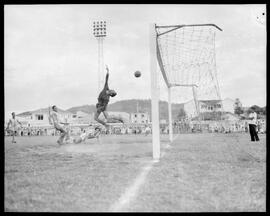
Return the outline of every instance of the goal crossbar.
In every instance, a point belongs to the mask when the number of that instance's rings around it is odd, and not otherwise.
[[[212,26],[217,28],[218,30],[223,31],[221,28],[214,24],[193,24],[191,25],[177,25],[161,26],[156,26],[156,28],[174,28],[172,29],[171,29],[165,32],[157,34],[157,36],[160,36],[170,32],[178,29],[183,27],[187,27],[202,26]]]

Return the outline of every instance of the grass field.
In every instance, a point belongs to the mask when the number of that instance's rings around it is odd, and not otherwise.
[[[58,137],[17,137],[17,143],[11,143],[11,137],[5,137],[5,211],[50,212],[73,212],[77,211],[90,212],[102,212],[111,211],[112,205],[116,205],[121,196],[132,186],[137,178],[152,161],[152,153],[151,136],[137,135],[112,135],[102,137],[100,144],[95,140],[89,140],[84,144],[59,146],[55,143]],[[139,212],[197,212],[220,211],[266,211],[266,140],[265,135],[260,135],[261,142],[249,142],[249,134],[182,134],[177,136],[173,143],[168,145],[168,137],[162,136],[161,150],[162,156],[159,162],[152,164],[140,185],[136,190],[136,194],[126,204],[119,207],[117,211]]]

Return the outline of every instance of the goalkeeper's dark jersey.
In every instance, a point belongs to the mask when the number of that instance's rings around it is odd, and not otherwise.
[[[103,89],[100,93],[98,98],[98,102],[96,106],[98,109],[98,107],[102,107],[106,108],[107,104],[108,105],[110,97],[111,96],[107,94],[106,91],[109,90],[108,84],[108,80],[109,74],[107,73],[106,77],[106,81]]]

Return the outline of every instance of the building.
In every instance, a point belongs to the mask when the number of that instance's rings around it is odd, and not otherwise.
[[[150,117],[148,113],[142,113],[136,112],[138,113],[131,113],[130,116],[130,121],[131,123],[146,124],[150,123]]]
[[[199,100],[198,103],[199,113],[213,112],[217,112],[222,111],[227,112],[234,113],[234,107],[235,101],[229,98],[227,98],[223,100]],[[188,118],[192,118],[197,116],[198,115],[195,107],[195,103],[194,100],[190,100],[184,104],[184,108],[185,112],[186,113]],[[223,110],[222,108],[223,105]]]
[[[130,123],[130,117],[129,113],[123,112],[119,112],[109,111],[107,112],[109,116],[114,117],[120,118],[119,117],[124,120],[125,123]],[[99,118],[102,120],[105,120],[105,118],[103,114],[100,114]],[[93,120],[95,123],[94,117]]]
[[[77,125],[76,124],[82,125],[89,124],[94,121],[94,113],[91,114],[80,111],[76,111],[78,112],[72,114],[72,118],[70,120],[71,125],[73,124]]]
[[[37,127],[50,126],[49,119],[49,112],[48,108],[42,108],[44,109],[40,109],[33,111],[29,111],[22,113],[16,115],[17,119],[22,123],[23,127],[28,127],[32,126]],[[61,119],[65,122],[70,122],[70,121],[72,118],[72,113],[58,109],[60,110],[58,111]]]
[[[227,112],[234,113],[235,104],[235,100],[228,98],[227,98],[223,100],[222,103],[224,111]]]
[[[49,112],[48,108],[42,108],[44,109],[40,109],[33,111],[29,111],[21,113],[15,116],[22,123],[23,127],[46,127],[51,126],[49,122]],[[68,123],[70,123],[70,125],[88,125],[91,123],[97,123],[94,119],[94,117],[95,113],[89,113],[91,114],[82,111],[78,111],[75,113],[71,113],[71,112],[58,109],[58,111],[61,121]],[[130,123],[130,116],[128,113],[124,112],[108,112],[109,116],[120,117],[124,120],[125,123]],[[99,118],[105,120],[105,118],[102,112]]]

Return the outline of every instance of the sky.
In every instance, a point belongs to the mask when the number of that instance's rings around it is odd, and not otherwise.
[[[266,26],[265,21],[266,5],[186,5],[182,4],[168,5],[151,4],[147,5],[100,5],[96,4],[76,5],[59,5],[5,5],[4,10],[4,71],[5,117],[13,111],[17,113],[47,107],[55,104],[64,109],[76,106],[96,103],[98,94],[98,48],[97,41],[93,34],[92,22],[103,20],[107,21],[107,36],[104,41],[104,63],[108,65],[110,72],[109,87],[118,92],[117,96],[111,99],[111,103],[126,99],[147,99],[151,98],[149,40],[149,27],[151,23],[162,25],[214,23],[224,30],[216,33],[216,60],[217,74],[222,98],[239,98],[244,106],[259,105],[266,106]],[[160,98],[166,100],[167,96],[167,91],[160,77]],[[135,78],[133,74],[138,69],[143,75],[139,78]]]

